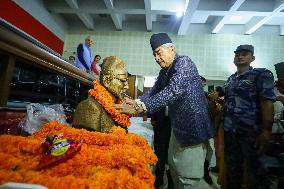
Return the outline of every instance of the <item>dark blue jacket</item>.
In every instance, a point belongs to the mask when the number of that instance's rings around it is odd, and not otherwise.
[[[168,105],[169,107],[169,115],[171,119],[171,127],[176,138],[180,145],[185,146],[197,145],[213,137],[214,131],[207,105],[207,101],[203,89],[200,77],[196,67],[189,57],[185,56],[178,56],[178,54],[170,68],[166,70],[164,69],[161,70],[155,84],[150,92],[140,98],[146,106],[147,110],[151,113],[156,111]],[[160,86],[165,86],[161,91]],[[167,85],[164,85],[165,81]]]

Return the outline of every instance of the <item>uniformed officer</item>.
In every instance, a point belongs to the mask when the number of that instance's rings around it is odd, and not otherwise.
[[[262,165],[259,159],[260,155],[264,152],[266,144],[270,136],[274,113],[273,110],[273,102],[275,101],[274,86],[274,81],[273,74],[268,70],[264,68],[253,68],[249,65],[255,60],[254,51],[254,47],[251,45],[241,45],[233,52],[235,53],[234,62],[237,68],[237,72],[230,76],[225,84],[224,132],[225,146],[225,159],[228,166],[227,182],[230,189],[241,188],[242,180],[243,168],[242,168],[244,160],[246,160],[248,169],[249,180],[251,187],[255,189],[262,188],[268,188],[268,184],[266,181],[265,173],[261,171]]]

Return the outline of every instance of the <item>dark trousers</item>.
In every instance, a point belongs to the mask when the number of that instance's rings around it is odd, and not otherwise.
[[[159,185],[163,184],[163,179],[165,168],[165,164],[167,163],[168,155],[169,141],[171,133],[171,130],[170,121],[169,117],[163,116],[163,118],[159,117],[157,121],[157,125],[153,126],[154,132],[154,147],[155,153],[158,157],[158,161],[156,165],[155,173],[156,177],[155,185],[156,189]],[[171,180],[168,173],[168,184],[170,185]]]
[[[243,175],[243,166],[245,161],[246,163],[248,174],[249,185],[251,189],[264,189],[268,188],[268,181],[266,176],[266,172],[264,171],[262,163],[259,160],[259,155],[257,154],[256,141],[257,135],[255,132],[251,132],[247,131],[249,132],[244,132],[240,134],[226,132],[224,133],[225,151],[225,160],[228,167],[227,182],[227,188],[232,189],[237,189],[241,188]]]

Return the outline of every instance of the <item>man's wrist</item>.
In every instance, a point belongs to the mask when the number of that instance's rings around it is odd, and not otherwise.
[[[136,112],[141,113],[142,112],[146,112],[147,110],[145,104],[139,99],[135,99],[136,105],[135,103],[134,107],[136,111]]]

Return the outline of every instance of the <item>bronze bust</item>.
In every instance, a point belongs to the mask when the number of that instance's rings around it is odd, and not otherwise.
[[[105,58],[102,65],[102,69],[100,75],[100,81],[94,81],[94,89],[89,91],[89,97],[85,100],[81,101],[77,106],[74,114],[73,125],[75,127],[84,128],[101,132],[108,132],[112,126],[116,125],[119,126],[120,122],[116,120],[116,118],[111,115],[111,111],[108,110],[104,104],[106,96],[100,94],[98,98],[94,97],[90,91],[96,91],[96,95],[99,93],[106,93],[112,102],[124,101],[124,97],[128,87],[127,73],[125,64],[122,60],[115,56],[111,56],[106,58]]]

